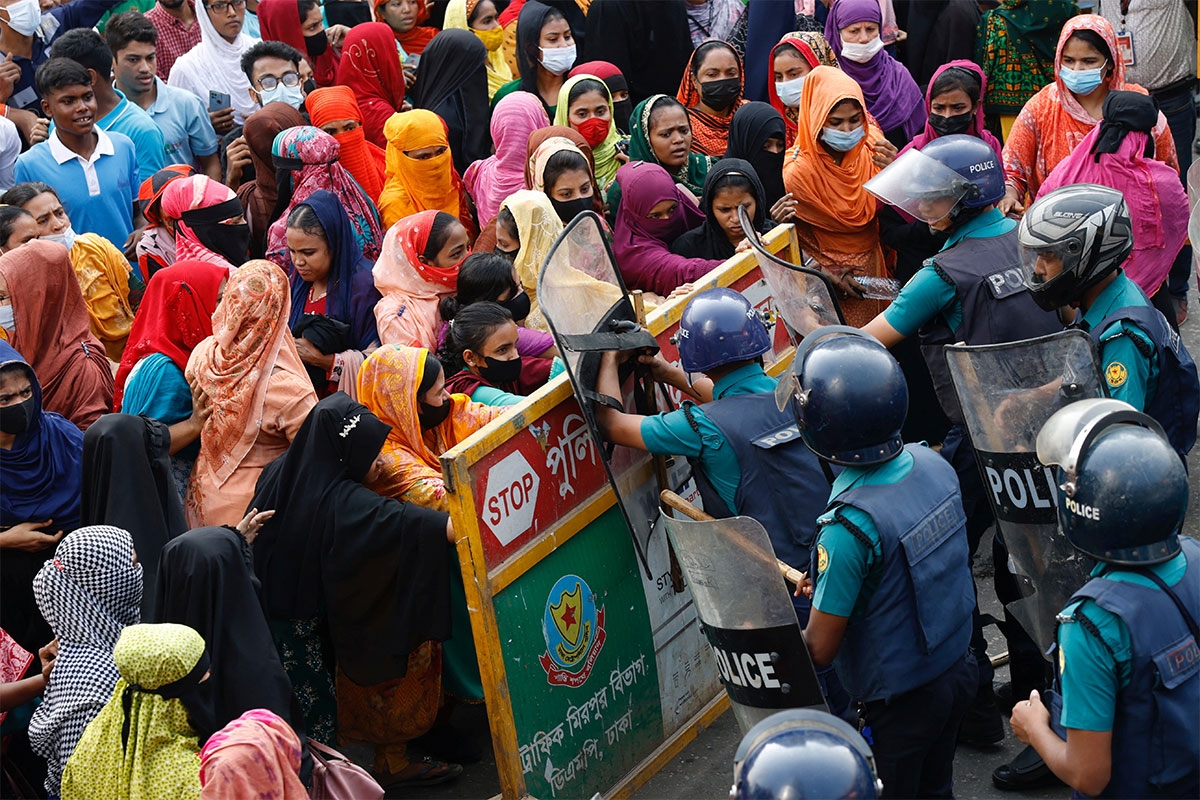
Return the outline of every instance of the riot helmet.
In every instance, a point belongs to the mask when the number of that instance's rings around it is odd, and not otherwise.
[[[725,364],[756,358],[771,349],[771,338],[761,317],[744,296],[728,288],[714,288],[698,294],[689,301],[682,315],[678,332],[673,339],[679,351],[682,368],[689,373],[701,373]]]
[[[751,728],[742,739],[735,756],[734,783],[730,792],[730,800],[802,800],[806,798],[877,798],[883,787],[877,776],[873,754],[860,734],[843,720],[826,712],[809,709],[790,709],[770,715]]]
[[[1122,194],[1114,189],[1094,184],[1075,184],[1055,190],[1037,201],[1027,210],[1020,223],[1018,237],[1024,282],[1037,304],[1045,310],[1053,310],[1080,299],[1084,292],[1120,267],[1133,250],[1133,240],[1129,210]]]
[[[1155,564],[1169,559],[1180,551],[1179,535],[1188,503],[1187,471],[1158,421],[1119,400],[1104,398],[1077,401],[1059,410],[1046,421],[1037,437],[1037,457],[1044,465],[1057,467],[1059,523],[1073,547],[1100,561],[1122,565]]]
[[[920,150],[910,149],[863,186],[866,190],[882,200],[929,224],[934,224],[948,217],[954,222],[965,209],[980,209],[999,201],[1005,193],[1003,168],[995,151],[979,137],[961,134],[938,137]]]
[[[882,463],[898,455],[904,447],[900,432],[907,415],[908,395],[906,381],[897,361],[879,341],[855,328],[843,326],[824,326],[805,337],[795,353],[792,372],[781,379],[776,390],[776,402],[782,410],[791,400],[801,436],[810,449],[822,459],[844,466],[863,466]]]

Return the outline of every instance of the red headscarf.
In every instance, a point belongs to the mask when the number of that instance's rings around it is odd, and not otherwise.
[[[334,83],[339,59],[331,44],[327,43],[323,52],[315,57],[308,53],[307,45],[302,27],[297,0],[260,0],[257,13],[261,29],[261,37],[263,41],[278,41],[288,44],[305,56],[312,66],[314,79],[318,86],[328,86]]]
[[[405,34],[396,33],[389,25],[389,29],[406,54],[413,55],[421,55],[425,48],[439,31],[435,28],[424,26],[420,24],[429,20],[429,12],[426,2],[420,2],[415,26]],[[383,16],[379,9],[389,0],[373,0],[377,20],[384,22]]]
[[[341,120],[357,120],[360,124],[359,128],[333,135],[340,145],[340,163],[354,178],[373,202],[377,201],[384,184],[386,168],[386,150],[366,140],[366,133],[362,125],[364,117],[352,89],[346,86],[332,86],[319,89],[307,95],[305,103],[313,126],[318,127]]]
[[[362,113],[366,140],[381,148],[386,146],[386,138],[383,132],[384,126],[390,116],[400,111],[405,99],[405,82],[391,28],[384,23],[373,22],[356,25],[346,36],[342,58],[337,71],[337,84],[348,87],[353,91]]]

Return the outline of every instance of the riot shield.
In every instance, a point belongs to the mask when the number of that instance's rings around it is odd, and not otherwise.
[[[789,596],[764,526],[748,516],[704,521],[672,518],[669,514],[663,517],[669,538],[680,561],[708,642],[712,647],[721,680],[729,696],[743,735],[759,721],[782,708],[827,708]]]
[[[1073,548],[1059,529],[1056,506],[1057,489],[1054,470],[1037,461],[1036,438],[1045,421],[1057,410],[1078,400],[1105,396],[1095,348],[1085,332],[1068,330],[1029,340],[984,346],[949,345],[945,349],[950,375],[961,406],[1000,534],[1004,540],[1023,597],[1007,606],[1009,610],[1045,653],[1055,641],[1056,616],[1073,593],[1087,581],[1092,561]]]

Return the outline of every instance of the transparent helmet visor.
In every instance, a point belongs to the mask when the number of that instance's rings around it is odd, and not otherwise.
[[[1041,291],[1052,285],[1055,280],[1068,271],[1078,261],[1077,246],[1073,240],[1063,243],[1043,245],[1031,247],[1022,242],[1018,247],[1023,277],[1026,286],[1035,291]]]
[[[1074,473],[1085,450],[1102,429],[1110,425],[1122,423],[1136,423],[1160,432],[1161,426],[1123,401],[1109,398],[1084,399],[1070,404],[1051,415],[1037,436],[1036,449],[1038,460],[1046,466],[1057,466],[1069,473]]]
[[[911,216],[929,224],[936,223],[947,216],[970,189],[971,183],[952,169],[916,150],[910,150],[863,185],[866,190],[883,201],[903,210]]]

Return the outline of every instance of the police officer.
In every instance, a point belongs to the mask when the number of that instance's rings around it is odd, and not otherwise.
[[[813,607],[804,635],[815,665],[833,665],[871,732],[878,771],[887,797],[950,797],[957,730],[977,687],[977,668],[969,647],[974,594],[964,517],[955,470],[941,457],[925,446],[903,445],[900,434],[907,410],[907,388],[898,363],[879,342],[852,328],[826,327],[809,334],[795,354],[793,386],[781,381],[780,390],[796,392],[793,404],[802,439],[821,458],[844,467],[832,486],[826,511],[820,518],[810,577],[799,590],[812,594]]]
[[[995,205],[1005,193],[1003,167],[990,145],[976,136],[953,135],[936,138],[920,151],[911,150],[865,185],[869,191],[948,236],[942,248],[906,283],[896,301],[862,329],[890,348],[917,334],[940,404],[953,424],[944,441],[941,453],[954,466],[960,481],[970,549],[974,553],[993,516],[950,377],[943,346],[957,341],[972,345],[1005,343],[1052,333],[1062,327],[1055,315],[1038,307],[1023,284],[1017,240],[1017,223],[1001,214]],[[981,676],[977,695],[959,737],[968,744],[989,745],[1002,741],[1005,732],[992,688],[993,668],[987,658],[981,618],[976,612],[973,643]],[[1008,640],[1013,688],[1021,698],[1045,683],[1045,661],[1029,636],[1007,614],[1003,629]],[[998,536],[993,547],[997,595],[1005,602],[1021,597],[1015,581],[1006,571],[1007,552]]]
[[[1187,472],[1157,421],[1116,400],[1088,400],[1072,404],[1055,413],[1044,425],[1037,442],[1038,460],[1056,468],[1062,488],[1057,497],[1060,526],[1075,548],[1098,561],[1090,581],[1076,592],[1059,616],[1057,655],[1060,695],[1048,694],[1046,703],[1036,692],[1013,708],[1012,725],[1015,735],[1036,748],[1053,772],[1078,792],[1097,797],[1200,797],[1200,653],[1196,620],[1200,617],[1200,543],[1180,534],[1188,499]]]
[[[1200,389],[1195,364],[1179,336],[1120,267],[1133,249],[1130,215],[1122,193],[1095,184],[1075,184],[1051,192],[1032,205],[1020,222],[1019,237],[1024,280],[1037,304],[1048,310],[1066,307],[1081,309],[1074,323],[1087,330],[1097,344],[1103,376],[1110,396],[1124,401],[1158,420],[1181,458],[1187,454],[1195,443],[1197,418],[1200,413]]]

